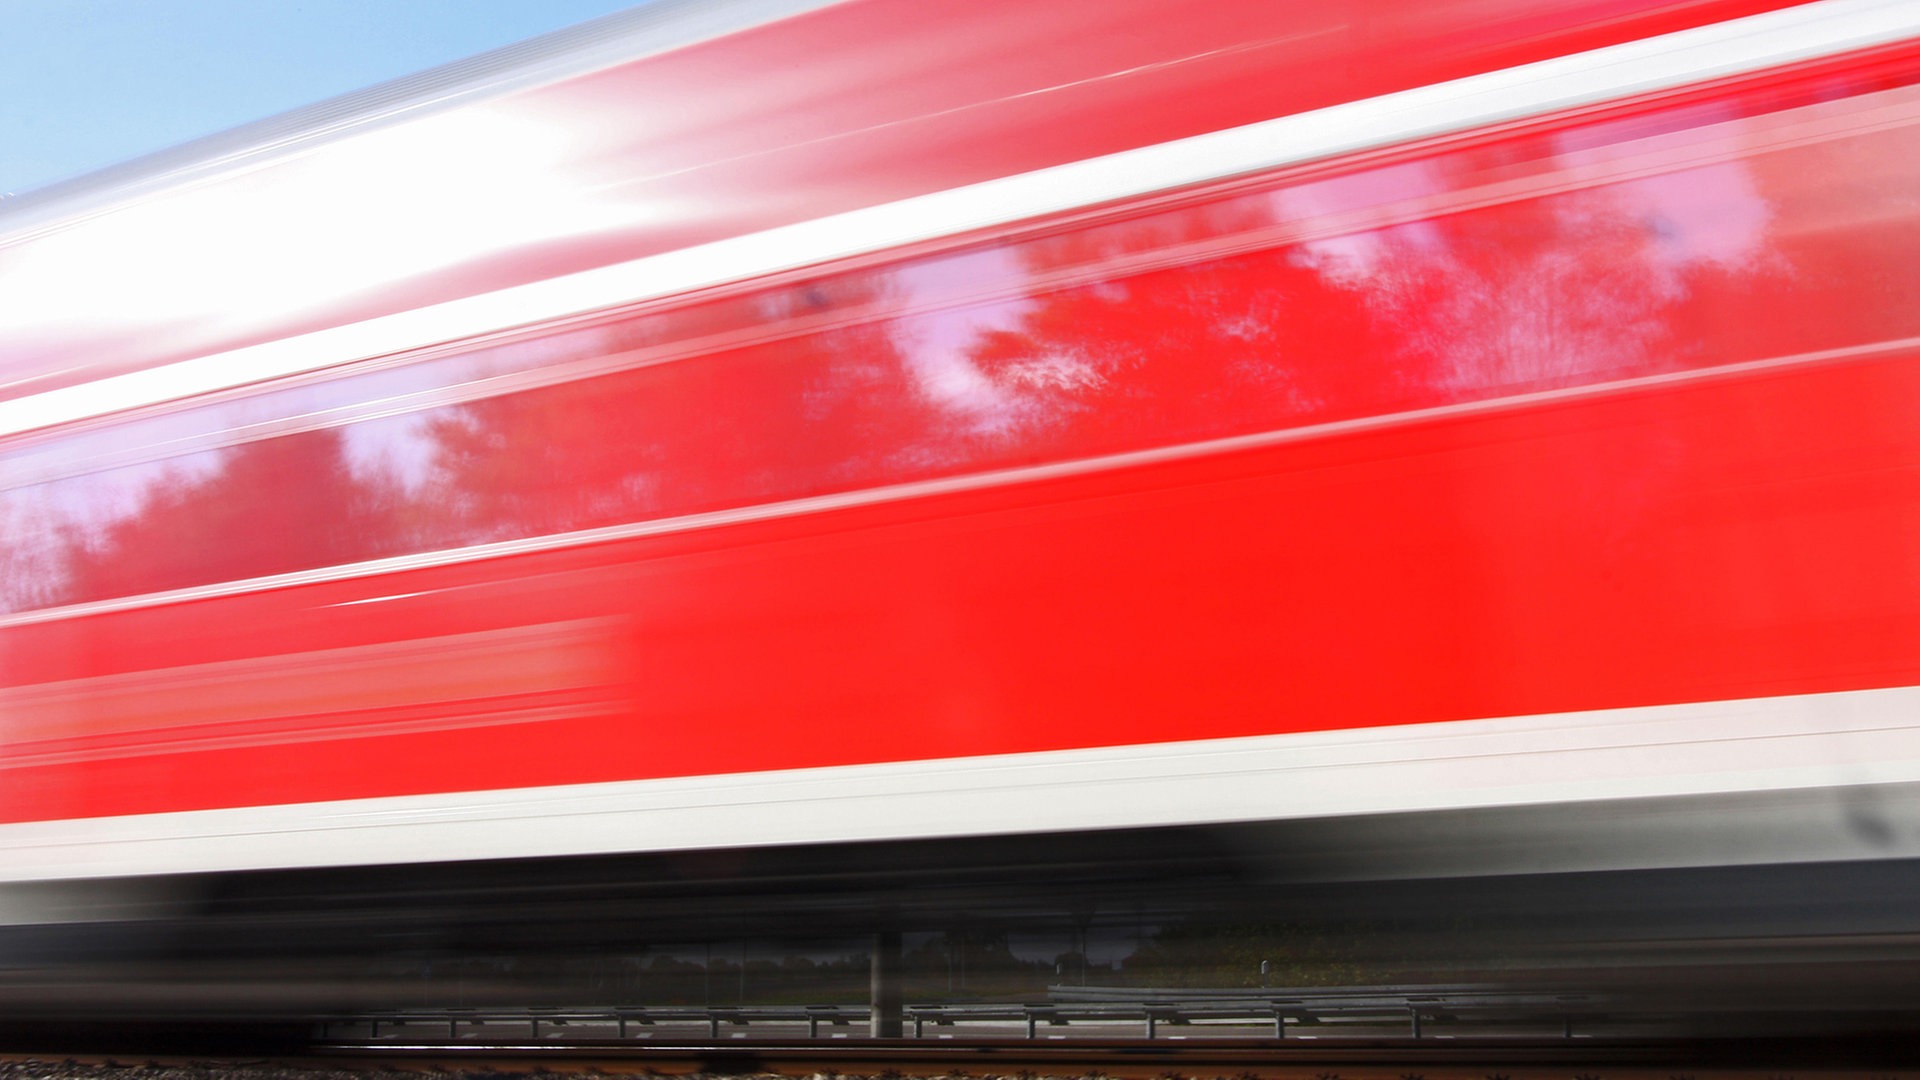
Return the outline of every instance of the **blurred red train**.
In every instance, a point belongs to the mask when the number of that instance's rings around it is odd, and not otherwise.
[[[1905,859],[1920,846],[1920,7],[1895,0],[1510,0],[1173,3],[1167,0],[660,4],[0,205],[0,879],[0,924],[67,922],[82,885],[280,870],[1037,835],[1071,846],[1106,831],[1291,822],[1480,821],[1416,856],[1375,851],[1365,873],[1388,876]]]

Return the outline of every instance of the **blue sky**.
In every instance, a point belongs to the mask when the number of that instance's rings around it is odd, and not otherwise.
[[[635,0],[0,0],[0,193],[19,193],[247,122],[633,6]]]

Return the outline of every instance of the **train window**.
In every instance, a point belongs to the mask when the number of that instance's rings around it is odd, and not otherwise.
[[[17,611],[863,490],[1278,432],[1336,431],[1339,424],[1716,366],[1876,347],[1920,335],[1916,162],[1920,162],[1920,90],[1880,73],[1850,84],[1841,76],[1441,144],[1170,197],[928,255],[667,303],[427,353],[348,374],[23,442],[0,457],[0,610]]]

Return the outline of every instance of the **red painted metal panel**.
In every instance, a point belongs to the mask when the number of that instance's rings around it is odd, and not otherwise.
[[[22,441],[2,457],[19,489],[3,496],[13,549],[41,548],[37,573],[0,574],[0,610],[86,602],[375,559],[746,508],[1011,468],[1291,430],[1527,393],[1920,336],[1920,309],[1907,301],[1917,222],[1904,198],[1920,156],[1920,69],[1911,50],[1859,65],[1756,79],[1741,87],[1265,177],[926,256],[834,272],[433,353],[401,367],[225,401],[120,426]]]
[[[922,193],[1792,5],[1778,0],[1478,0],[1437,4],[1358,0],[1334,4],[1088,0],[1038,5],[1019,0],[931,6],[911,0],[860,0],[338,143],[50,233],[36,231],[0,245],[0,276],[14,300],[0,324],[0,394],[12,396],[361,319]]]
[[[18,535],[78,544],[72,595],[14,596],[21,608],[954,477],[1244,436],[1277,436],[1199,453],[464,562],[10,625],[0,631],[0,716],[16,716],[0,766],[0,820],[17,821],[996,754],[1906,685],[1920,676],[1920,312],[1913,191],[1920,125],[1912,53],[1893,52],[1246,182],[970,244],[423,359],[419,365],[164,417],[114,434],[23,440],[15,459],[47,474],[36,513],[107,509]],[[13,576],[47,590],[38,554],[9,545]],[[536,385],[561,363],[605,366],[558,385]],[[193,452],[131,460],[174,438]],[[385,468],[385,503],[364,482]]]
[[[150,662],[233,649],[295,654],[342,635],[427,643],[454,630],[618,616],[633,705],[606,696],[601,712],[527,725],[450,722],[434,730],[176,751],[160,746],[11,746],[0,816],[20,820],[973,755],[1913,684],[1920,673],[1920,355],[1910,351],[1462,415],[1288,446],[804,517],[40,626],[14,655],[135,652]],[[419,594],[376,605],[328,606],[390,592]],[[80,756],[35,764],[36,748]]]

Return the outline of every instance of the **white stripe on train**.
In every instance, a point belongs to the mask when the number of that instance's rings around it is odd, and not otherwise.
[[[1393,872],[1469,873],[1905,857],[1920,855],[1920,686],[1322,732],[897,763],[0,825],[0,882],[199,872],[664,851],[1270,821],[1355,822],[1368,815],[1464,810],[1515,811],[1497,831],[1416,838],[1419,848],[1451,847],[1444,864],[1396,855]],[[1708,810],[1677,822],[1646,800],[1689,797]],[[1525,826],[1547,811],[1582,809],[1571,828],[1562,812],[1534,838]]]

